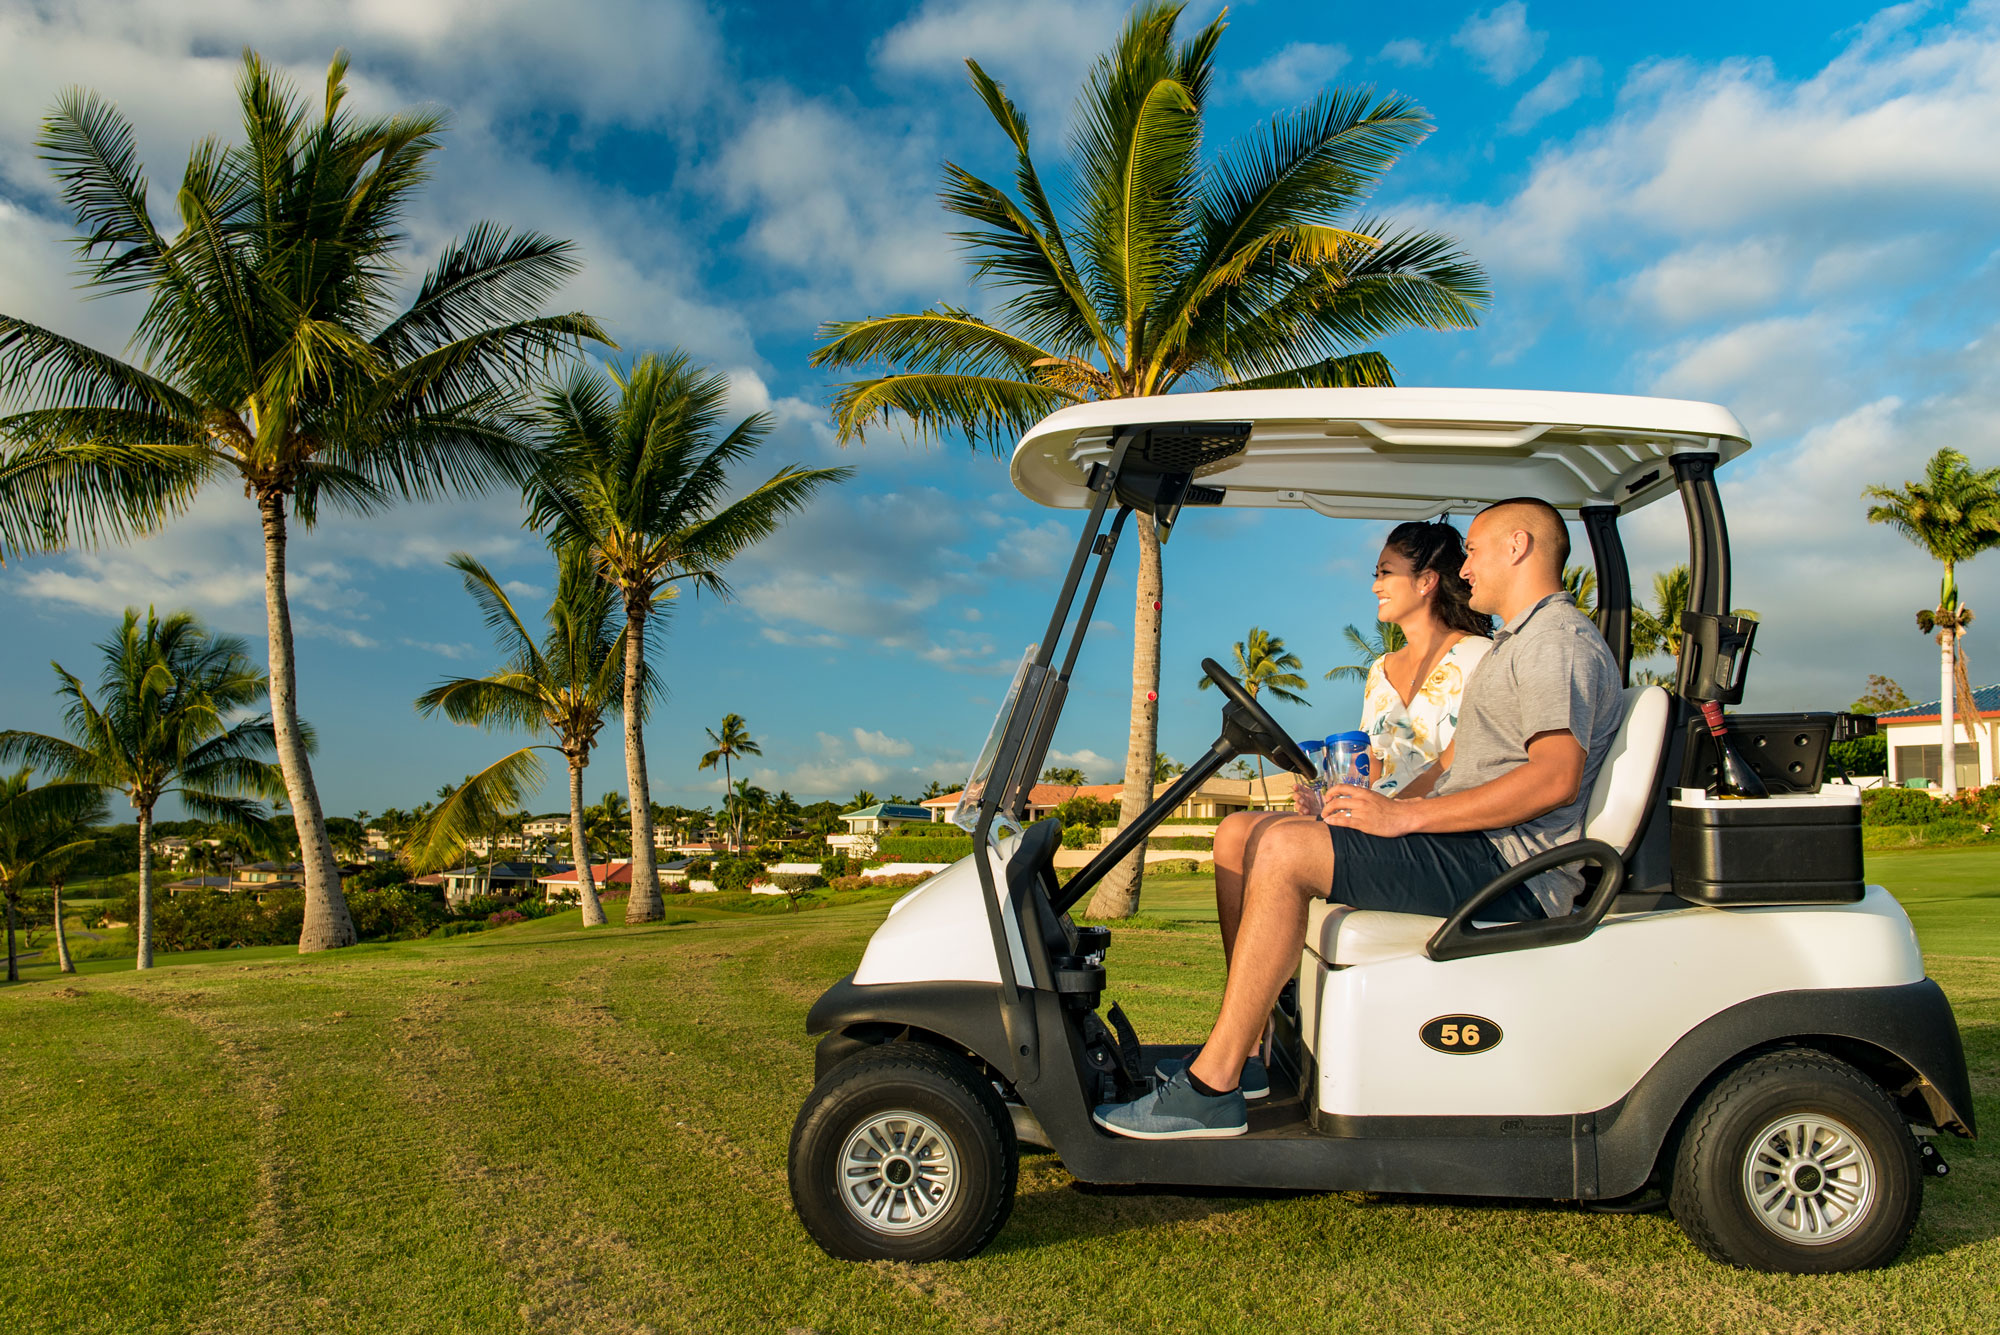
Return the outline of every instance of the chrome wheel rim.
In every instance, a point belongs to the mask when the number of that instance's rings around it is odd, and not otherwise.
[[[1868,1215],[1877,1186],[1877,1175],[1871,1154],[1851,1128],[1836,1120],[1821,1115],[1799,1114],[1771,1121],[1751,1142],[1743,1167],[1743,1186],[1755,1216],[1764,1227],[1790,1243],[1821,1246],[1838,1240],[1856,1229]]]
[[[959,1156],[951,1140],[931,1120],[907,1110],[879,1114],[856,1128],[845,1141],[837,1161],[837,1191],[850,1213],[867,1228],[883,1234],[902,1235],[920,1232],[941,1220],[954,1199],[960,1174]]]

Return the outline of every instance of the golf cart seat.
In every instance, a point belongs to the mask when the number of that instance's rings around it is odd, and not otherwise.
[[[1648,685],[1629,688],[1623,694],[1621,723],[1593,785],[1586,810],[1584,838],[1605,843],[1629,858],[1654,794],[1671,721],[1670,697],[1661,687]],[[1370,963],[1422,953],[1445,919],[1433,916],[1356,909],[1319,900],[1309,906],[1307,950],[1333,968]]]

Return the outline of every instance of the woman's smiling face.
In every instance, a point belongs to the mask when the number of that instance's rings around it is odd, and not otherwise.
[[[1427,593],[1435,587],[1437,576],[1430,574],[1419,576],[1411,559],[1395,548],[1385,546],[1378,559],[1372,591],[1377,599],[1378,620],[1400,624],[1423,614],[1427,600]]]

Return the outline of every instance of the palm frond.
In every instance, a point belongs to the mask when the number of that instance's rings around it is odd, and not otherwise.
[[[462,856],[468,842],[489,830],[503,814],[519,809],[524,793],[540,787],[547,776],[535,751],[548,748],[529,746],[507,754],[458,786],[417,824],[404,848],[413,868],[421,874],[445,868]]]

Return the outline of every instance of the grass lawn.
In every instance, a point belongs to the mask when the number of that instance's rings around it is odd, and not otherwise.
[[[0,1114],[10,1134],[0,1170],[0,1330],[201,1332],[1130,1331],[1945,1331],[2000,1330],[2000,1151],[1948,1140],[1953,1176],[1930,1187],[1923,1223],[1902,1263],[1879,1274],[1803,1279],[1729,1271],[1702,1259],[1663,1215],[1612,1218],[1557,1205],[1343,1195],[1185,1195],[1081,1190],[1049,1154],[1026,1157],[1014,1215],[992,1249],[954,1265],[852,1265],[826,1259],[788,1211],[784,1157],[791,1121],[812,1077],[803,1012],[827,982],[850,969],[888,901],[882,897],[805,912],[728,913],[669,901],[673,926],[581,932],[573,914],[479,934],[303,958],[281,950],[166,957],[154,973],[92,972],[0,990]],[[1929,853],[1874,859],[1874,877],[1906,891],[1964,1029],[1982,1119],[2000,1128],[2000,959],[1994,854]],[[1150,1038],[1197,1038],[1221,979],[1205,876],[1148,883],[1147,921],[1115,942],[1112,992]]]

